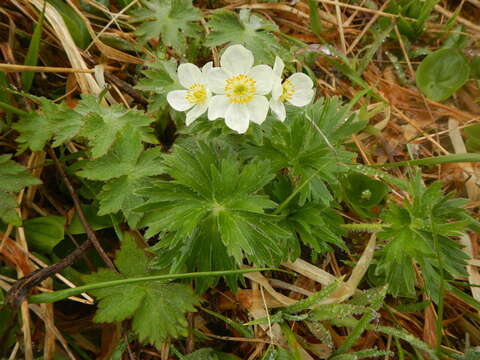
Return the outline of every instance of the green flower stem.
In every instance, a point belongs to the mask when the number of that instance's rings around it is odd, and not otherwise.
[[[397,162],[393,163],[379,164],[369,165],[374,168],[389,167],[405,166],[424,165],[433,165],[449,163],[466,162],[480,162],[480,153],[464,153],[462,154],[453,154],[434,157],[430,157],[419,159]]]
[[[303,183],[295,188],[293,192],[284,200],[272,214],[274,215],[278,215],[302,189],[305,185],[306,185],[318,174],[320,170],[318,170],[313,174]]]
[[[51,292],[28,296],[29,303],[49,303],[59,301],[69,297],[83,293],[91,290],[143,282],[149,281],[170,280],[192,278],[241,274],[253,272],[268,271],[281,271],[283,270],[272,268],[255,268],[251,269],[245,269],[221,271],[200,272],[194,273],[172,274],[157,275],[151,276],[132,278],[94,283],[77,287]]]
[[[371,233],[381,231],[385,226],[389,226],[387,224],[371,223],[351,223],[347,224],[342,224],[341,227],[342,229],[353,232],[369,232]]]

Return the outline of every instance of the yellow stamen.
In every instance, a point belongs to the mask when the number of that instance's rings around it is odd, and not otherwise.
[[[282,94],[278,100],[282,102],[286,100],[291,100],[295,91],[295,87],[292,82],[288,81],[290,80],[285,80],[282,85]]]
[[[241,75],[234,76],[226,80],[226,85],[224,89],[227,97],[231,103],[244,104],[250,102],[253,98],[256,93],[256,83],[254,79],[244,74],[239,74]]]
[[[202,84],[196,83],[192,85],[191,85],[186,96],[186,100],[191,104],[203,104],[206,102],[207,98],[207,92],[205,86]]]

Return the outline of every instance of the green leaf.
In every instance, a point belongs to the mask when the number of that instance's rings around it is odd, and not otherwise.
[[[404,329],[399,329],[387,326],[375,325],[370,325],[369,328],[376,331],[389,335],[396,337],[403,340],[407,342],[414,347],[424,352],[433,360],[437,360],[439,359],[432,348],[431,348],[421,340],[403,330]]]
[[[24,62],[24,65],[36,66],[37,64],[40,47],[41,37],[44,20],[44,13],[46,5],[46,2],[45,2],[41,13],[39,19],[34,28],[34,30]],[[23,89],[25,92],[29,92],[31,88],[35,74],[35,72],[22,72],[21,75],[23,85]]]
[[[290,228],[292,232],[296,233],[304,244],[308,246],[317,254],[325,253],[333,249],[330,244],[336,245],[346,250],[347,249],[342,239],[343,232],[341,228],[343,221],[342,217],[332,208],[328,205],[315,202],[310,202],[300,205],[297,198],[302,195],[294,195],[294,197],[283,209],[280,209],[281,205],[275,210],[285,216],[283,222],[286,227]],[[285,204],[297,190],[297,194],[301,192],[297,184],[296,188],[285,176],[278,176],[276,180],[267,188],[273,199],[280,204]],[[292,255],[294,257],[301,255],[299,245],[295,241],[291,246],[294,251]]]
[[[373,312],[365,312],[355,326],[351,331],[347,337],[338,348],[332,356],[332,359],[335,359],[337,355],[343,354],[350,349],[359,338],[366,329],[369,323],[375,318],[376,314]]]
[[[26,236],[29,246],[36,250],[47,254],[51,252],[56,245],[64,239],[64,235],[65,217],[61,216],[46,216],[29,219],[25,221],[23,225],[25,230]]]
[[[19,191],[27,186],[41,184],[40,180],[32,175],[22,166],[11,160],[11,155],[7,154],[0,155],[0,219],[6,223],[11,225],[20,226],[22,222],[15,209],[18,205],[14,196],[14,193]]]
[[[386,197],[389,188],[382,182],[371,178],[362,174],[352,173],[347,176],[345,186],[345,193],[347,201],[356,206],[367,209],[379,204]]]
[[[202,17],[202,12],[192,5],[192,0],[142,0],[142,4],[146,7],[138,9],[133,12],[133,23],[141,23],[141,25],[136,31],[137,34],[144,43],[151,39],[160,38],[165,46],[170,46],[179,55],[183,55],[186,45],[186,41],[187,37],[197,37],[200,33],[198,24],[193,24]]]
[[[365,359],[365,358],[369,359],[382,356],[383,357],[390,356],[390,357],[394,355],[393,352],[389,351],[382,351],[374,349],[365,349],[367,350],[363,350],[355,352],[338,355],[335,356],[330,359],[333,360],[354,360]]]
[[[478,55],[473,57],[470,64],[471,72],[471,77],[475,79],[480,79],[480,55],[479,57]]]
[[[399,32],[410,40],[414,40],[422,34],[424,30],[426,21],[427,21],[434,7],[440,0],[411,1],[413,0],[397,0],[399,1],[390,2],[385,11],[391,13],[400,15],[396,20]],[[379,22],[383,28],[392,22],[392,20],[388,18],[382,18]],[[412,20],[416,18],[416,22]]]
[[[209,348],[202,348],[180,358],[182,360],[241,360],[236,355],[230,354],[222,352]]]
[[[422,185],[418,176],[411,180],[409,192],[413,200],[404,202],[403,207],[391,202],[381,215],[384,223],[389,224],[383,231],[378,233],[378,237],[384,241],[388,241],[386,246],[377,253],[379,257],[376,273],[385,276],[385,283],[389,285],[389,292],[394,295],[411,296],[415,295],[415,286],[416,276],[412,261],[416,261],[421,268],[427,292],[436,303],[439,297],[440,265],[435,248],[434,233],[438,233],[439,250],[441,257],[442,270],[444,275],[452,277],[466,276],[466,261],[468,257],[462,250],[460,245],[452,238],[460,235],[470,223],[465,215],[466,211],[460,206],[464,205],[459,199],[453,200],[443,194],[440,183],[434,183],[428,187]]]
[[[284,312],[291,314],[297,313],[305,310],[313,306],[323,299],[331,295],[334,290],[339,286],[340,280],[337,280],[326,286],[321,290],[315,293],[304,299],[300,300],[296,303],[292,305],[288,306],[283,309]]]
[[[152,134],[153,130],[149,126],[155,119],[147,115],[142,111],[132,109],[128,110],[122,105],[104,106],[99,103],[96,97],[92,96],[84,96],[75,109],[75,111],[83,116],[84,124],[79,134],[85,137],[89,140],[92,156],[95,158],[105,155],[117,139],[117,135],[129,131],[138,131],[142,141],[153,143],[158,143]]]
[[[132,328],[142,342],[147,342],[159,348],[168,337],[176,337],[186,334],[187,321],[184,314],[189,311],[194,311],[194,306],[199,303],[199,299],[187,285],[155,281],[145,283],[128,284],[93,290],[90,292],[99,300],[98,309],[93,321],[100,322],[113,322],[122,321],[128,318],[132,318]],[[117,273],[107,269],[102,269],[96,273],[84,277],[87,284],[91,284],[105,281],[118,280],[134,276],[140,277],[151,274],[148,268],[149,259],[144,251],[138,248],[133,238],[129,235],[125,234],[121,249],[117,254],[115,263],[121,273]]]
[[[126,127],[121,134],[117,134],[117,140],[111,150],[105,155],[98,159],[86,162],[82,170],[78,171],[78,175],[91,180],[97,180],[106,182],[103,186],[102,191],[97,197],[100,202],[100,206],[98,214],[99,216],[117,212],[121,210],[131,225],[132,227],[138,222],[140,214],[136,213],[132,213],[132,209],[142,204],[144,200],[143,196],[136,194],[136,190],[149,184],[149,177],[161,174],[163,171],[160,161],[161,155],[160,148],[157,147],[145,150],[141,141],[141,134],[136,130],[129,127]]]
[[[152,63],[147,63],[148,69],[142,72],[145,78],[141,79],[135,87],[140,90],[152,92],[155,94],[151,99],[149,106],[149,110],[155,112],[166,109],[168,104],[166,98],[168,91],[178,90],[182,86],[178,83],[177,74],[177,64],[174,58],[168,60],[158,60]]]
[[[235,263],[242,264],[245,257],[257,265],[264,264],[276,265],[287,256],[286,239],[293,235],[279,226],[279,217],[265,214],[265,209],[275,208],[276,204],[267,197],[258,193],[274,176],[268,161],[253,161],[247,164],[242,164],[235,153],[218,143],[212,141],[208,144],[203,142],[191,144],[187,147],[174,146],[172,153],[164,157],[165,172],[174,180],[168,181],[156,181],[150,186],[138,192],[148,200],[136,210],[146,213],[139,226],[147,227],[146,237],[162,234],[159,244],[155,244],[155,251],[159,253],[159,267],[168,266],[176,269],[185,264],[190,270],[205,271],[235,268]],[[204,290],[207,284],[203,282],[199,287]]]
[[[253,52],[255,58],[258,63],[269,64],[273,64],[276,54],[287,61],[293,57],[290,54],[272,33],[278,31],[278,27],[273,23],[256,14],[253,13],[246,9],[241,9],[239,15],[231,11],[223,10],[214,11],[207,25],[211,29],[211,33],[207,37],[205,45],[212,47],[227,44],[241,44]]]
[[[322,26],[318,12],[318,4],[316,0],[308,0],[309,11],[310,19],[310,26],[312,30],[313,33],[320,39],[322,39],[321,32],[322,34]]]
[[[470,67],[465,57],[462,52],[456,49],[442,49],[434,52],[426,57],[419,66],[416,73],[416,81],[419,88],[426,96],[436,101],[442,101],[447,99],[463,86],[469,77]]]
[[[430,157],[420,159],[416,159],[398,162],[390,163],[369,165],[373,168],[386,167],[408,166],[421,165],[429,166],[433,165],[450,163],[467,162],[480,162],[480,154],[474,153],[461,153],[457,154],[453,154]]]
[[[466,146],[468,151],[471,152],[480,152],[480,124],[474,124],[464,128],[464,132],[468,137],[466,141]]]
[[[347,107],[341,105],[337,98],[331,98],[326,100],[321,99],[314,103],[303,108],[289,109],[288,117],[290,121],[284,123],[277,121],[268,122],[263,125],[264,139],[262,144],[254,142],[248,143],[244,151],[245,155],[271,161],[275,170],[290,169],[289,173],[293,183],[305,184],[299,193],[298,204],[303,205],[308,200],[317,201],[329,206],[333,199],[332,190],[340,188],[340,176],[348,170],[346,165],[352,163],[353,154],[345,151],[342,144],[345,139],[365,127],[365,122],[359,121],[356,115],[349,116]]]
[[[91,38],[88,29],[83,20],[77,13],[75,10],[62,0],[46,0],[56,8],[61,15],[66,24],[69,31],[73,39],[79,48],[84,49],[91,43]]]
[[[21,134],[16,140],[20,145],[21,152],[28,148],[34,151],[38,151],[43,150],[47,142],[53,138],[52,146],[56,147],[69,140],[78,134],[83,123],[82,116],[66,105],[65,103],[57,104],[45,98],[39,97],[33,97],[33,99],[39,102],[41,107],[39,111],[27,113],[26,115],[21,117],[20,121],[14,124],[13,128]]]
[[[119,223],[119,219],[117,217],[109,215],[99,216],[98,213],[98,207],[93,204],[85,205],[82,204],[81,207],[87,220],[89,224],[93,230],[99,230],[107,228],[110,228]],[[76,212],[73,219],[68,227],[69,232],[74,235],[85,234],[85,230],[78,214]]]

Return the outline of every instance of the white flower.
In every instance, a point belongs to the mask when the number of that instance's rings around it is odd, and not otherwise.
[[[274,81],[272,91],[272,97],[270,101],[270,107],[279,120],[283,122],[286,117],[286,111],[283,102],[286,100],[291,104],[298,107],[304,106],[311,102],[314,95],[313,82],[306,74],[300,73],[294,73],[282,83],[282,74],[284,67],[283,61],[278,57],[276,57],[273,70],[274,74]]]
[[[176,111],[185,111],[189,110],[186,115],[186,126],[190,125],[195,120],[207,111],[210,99],[211,99],[211,93],[207,85],[207,73],[212,67],[212,61],[203,66],[201,71],[196,65],[189,63],[181,64],[178,68],[178,78],[180,83],[186,90],[178,90],[172,91],[167,94],[167,101]]]
[[[231,129],[239,133],[246,133],[250,121],[260,124],[265,120],[269,107],[268,100],[264,95],[268,94],[272,89],[273,77],[273,71],[268,65],[261,65],[253,66],[254,60],[253,53],[241,45],[233,45],[226,49],[220,60],[221,66],[210,70],[208,74],[209,84],[210,89],[217,95],[213,96],[210,103],[208,111],[208,119],[213,120],[220,118],[225,118],[226,125]]]

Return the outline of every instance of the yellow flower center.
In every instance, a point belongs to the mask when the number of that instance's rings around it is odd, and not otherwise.
[[[207,92],[205,86],[202,84],[196,83],[192,85],[191,85],[188,91],[186,96],[186,100],[191,104],[203,104],[206,102],[207,98]]]
[[[295,87],[292,82],[288,81],[290,80],[285,80],[282,85],[282,94],[278,100],[282,102],[286,100],[291,100],[295,91]]]
[[[250,102],[253,98],[256,93],[256,83],[254,79],[244,74],[239,74],[241,75],[234,76],[226,80],[226,85],[224,89],[227,97],[231,103],[242,104]]]

